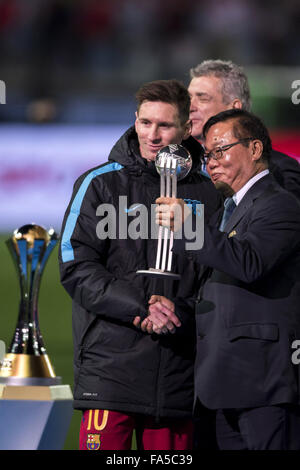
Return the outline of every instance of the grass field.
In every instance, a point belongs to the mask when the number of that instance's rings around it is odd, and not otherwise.
[[[72,342],[71,319],[71,301],[68,295],[60,284],[59,277],[57,256],[58,248],[56,247],[50,257],[45,269],[41,284],[39,300],[39,317],[41,330],[47,351],[57,376],[62,376],[62,384],[69,384],[73,390]],[[1,234],[0,237],[0,339],[6,342],[6,347],[9,347],[16,325],[18,313],[20,291],[16,271],[5,242],[10,235]],[[78,449],[78,434],[81,415],[80,411],[74,411],[64,449],[67,450]]]

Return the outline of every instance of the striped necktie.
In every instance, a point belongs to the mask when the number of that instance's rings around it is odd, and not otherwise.
[[[219,229],[219,230],[223,232],[226,224],[233,212],[236,207],[236,205],[232,197],[228,198],[224,201],[224,211],[221,223]]]

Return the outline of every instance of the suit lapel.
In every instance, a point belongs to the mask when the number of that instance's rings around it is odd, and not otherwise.
[[[236,208],[230,218],[227,222],[224,228],[225,233],[231,232],[233,228],[234,228],[249,209],[252,205],[255,199],[261,195],[270,184],[272,182],[272,178],[269,174],[260,179],[249,189]]]

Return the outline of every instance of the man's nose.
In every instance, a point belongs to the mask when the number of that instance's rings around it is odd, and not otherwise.
[[[218,160],[213,158],[211,158],[207,161],[206,168],[210,170],[211,170],[218,166],[219,164]]]
[[[196,111],[197,110],[196,101],[195,97],[192,97],[191,95],[190,100],[191,100],[190,103],[191,101],[190,108],[191,113],[192,111]]]
[[[153,141],[154,140],[158,140],[160,139],[159,130],[157,126],[153,125],[153,127],[152,125],[149,131],[149,139]]]

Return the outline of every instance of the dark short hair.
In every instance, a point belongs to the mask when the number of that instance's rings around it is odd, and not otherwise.
[[[154,102],[159,101],[175,105],[177,106],[181,123],[183,124],[188,121],[189,117],[190,103],[190,97],[186,87],[178,80],[173,79],[171,80],[159,80],[146,83],[136,92],[137,108],[138,111],[144,101],[150,101]]]
[[[233,134],[238,140],[246,138],[257,139],[261,141],[263,145],[262,159],[268,163],[272,147],[271,140],[267,128],[259,118],[250,112],[240,109],[231,109],[219,113],[216,115],[208,119],[203,128],[203,135],[205,139],[209,129],[214,125],[220,122],[224,122],[229,120],[233,120]],[[242,145],[247,146],[250,144],[246,142]]]

